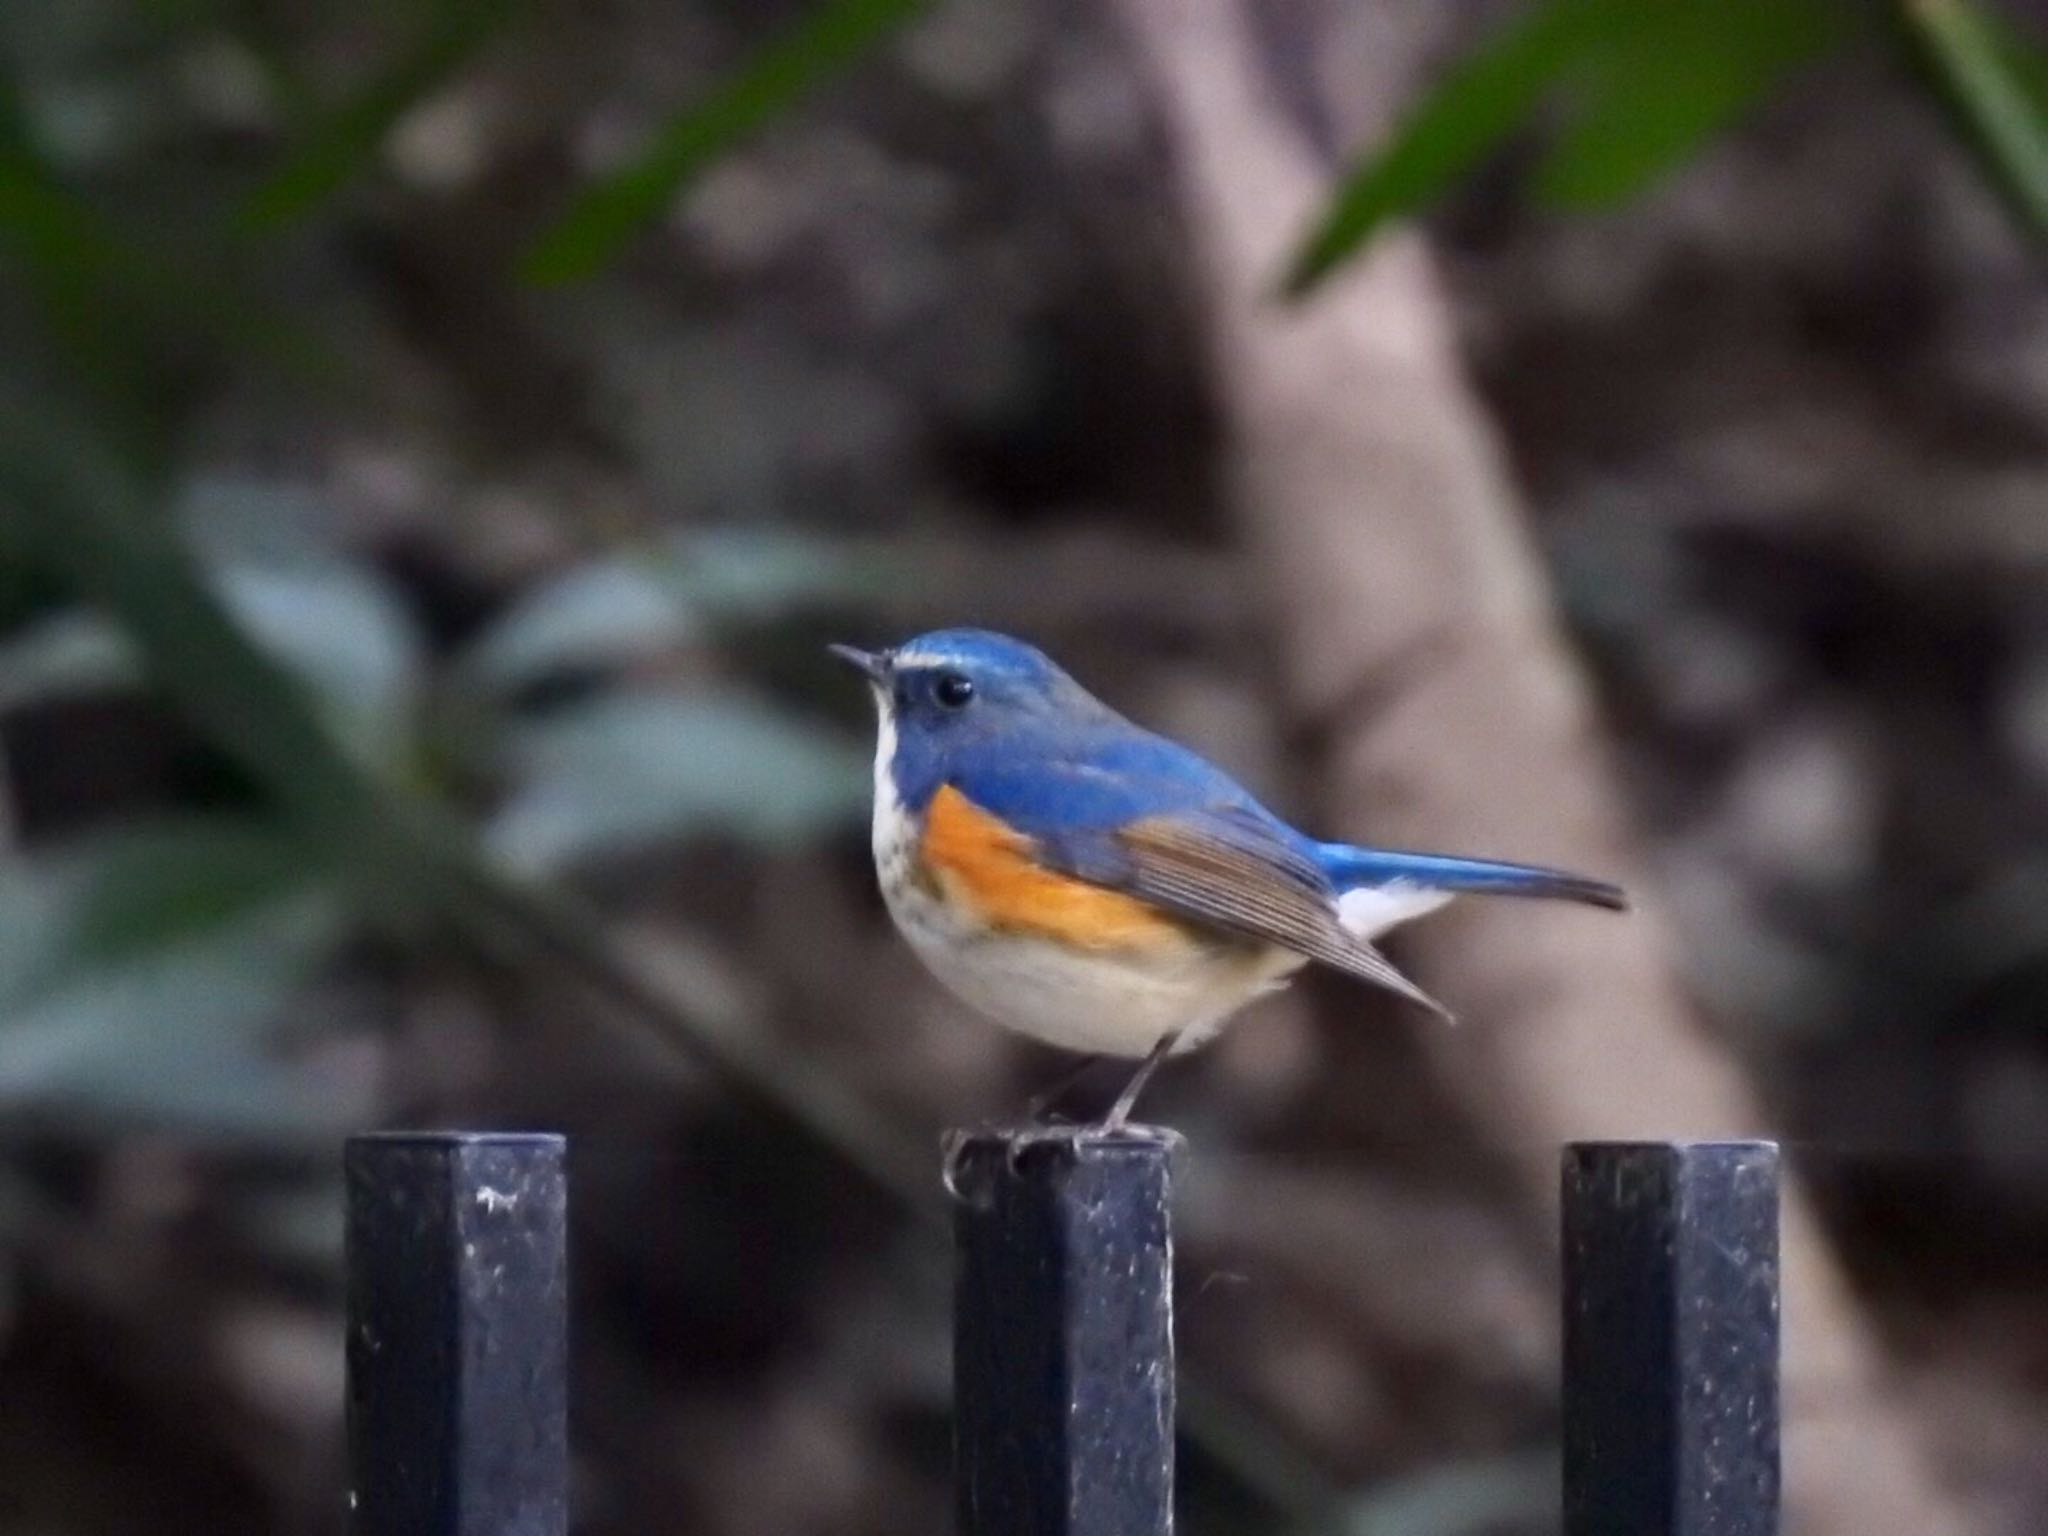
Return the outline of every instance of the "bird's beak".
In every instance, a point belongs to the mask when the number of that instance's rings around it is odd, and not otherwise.
[[[826,647],[832,654],[861,673],[871,682],[878,686],[887,687],[890,671],[890,658],[888,652],[872,653],[847,645],[834,643]]]

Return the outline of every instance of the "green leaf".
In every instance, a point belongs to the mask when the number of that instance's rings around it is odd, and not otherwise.
[[[1635,26],[1643,0],[1545,0],[1455,67],[1413,110],[1386,148],[1350,173],[1295,259],[1285,283],[1289,294],[1306,292],[1392,220],[1422,207],[1529,121],[1545,93],[1570,74],[1592,64],[1614,28]]]
[[[861,545],[800,534],[719,532],[681,534],[669,543],[661,570],[677,592],[720,619],[768,619],[804,603],[878,596],[887,591],[891,576],[901,577],[902,564]]]
[[[368,569],[333,560],[294,566],[237,564],[208,574],[207,583],[227,609],[272,659],[301,682],[327,729],[363,765],[388,770],[404,761],[411,743],[414,712],[424,673],[423,641],[394,591]],[[121,631],[101,615],[74,609],[42,619],[0,645],[0,711],[47,699],[134,690],[144,680],[140,657]]]
[[[623,665],[667,654],[703,638],[715,625],[735,619],[777,617],[804,603],[861,596],[874,592],[884,568],[880,562],[836,544],[812,537],[751,534],[680,535],[648,551],[587,562],[523,596],[468,647],[455,665],[460,684],[489,693],[512,692],[550,679]]]
[[[266,1055],[261,1037],[311,975],[330,958],[346,930],[334,885],[300,843],[274,826],[250,818],[195,816],[122,826],[51,853],[0,862],[0,1113],[56,1107],[233,1134],[272,1133],[324,1123],[304,1084]]]
[[[246,233],[271,231],[307,214],[372,162],[398,119],[453,75],[525,8],[521,0],[445,0],[435,7],[425,34],[406,55],[357,95],[306,129],[282,166],[255,189],[240,209],[237,224]]]
[[[1636,24],[1615,28],[1598,51],[1568,123],[1548,151],[1537,179],[1537,194],[1552,207],[1581,210],[1611,206],[1636,195],[1695,153],[1707,139],[1728,126],[1798,66],[1811,61],[1845,36],[1847,15],[1834,0],[1664,0],[1642,7]]]
[[[333,736],[310,689],[260,649],[240,629],[169,520],[148,503],[133,469],[91,429],[19,396],[0,409],[0,528],[19,553],[113,618],[130,637],[151,681],[198,732],[265,789],[279,810],[369,894],[364,911],[381,926],[400,929],[451,904],[476,876],[473,854],[435,807],[387,792]]]
[[[321,873],[302,842],[271,824],[247,817],[215,815],[142,820],[84,838],[55,853],[0,863],[0,909],[6,932],[0,936],[0,1005],[27,997],[59,981],[193,938],[251,910],[318,883]]]
[[[2023,32],[1999,12],[1983,11],[1980,15],[1993,36],[2003,67],[2026,97],[2037,117],[2048,120],[2048,54],[2033,37]]]
[[[819,1080],[755,1033],[724,1029],[650,978],[609,932],[600,913],[571,893],[517,878],[435,803],[379,785],[335,745],[300,689],[239,630],[215,597],[190,551],[154,512],[133,470],[91,427],[56,415],[49,400],[0,397],[0,547],[60,578],[118,619],[174,707],[219,750],[244,766],[326,862],[344,869],[364,916],[389,929],[432,916],[446,919],[470,946],[511,965],[566,968],[621,1006],[609,1017],[719,1067],[755,1107],[839,1157],[914,1211],[925,1189],[897,1140],[830,1081]],[[15,927],[0,909],[0,943]]]
[[[1484,44],[1423,99],[1387,148],[1348,177],[1288,274],[1288,291],[1302,294],[1393,219],[1421,208],[1532,120],[1545,101],[1560,97],[1566,109],[1563,129],[1544,159],[1536,190],[1552,206],[1576,209],[1606,207],[1638,193],[1686,159],[1793,70],[1848,35],[1853,12],[1834,0],[1550,0]]]
[[[456,667],[463,686],[488,692],[511,692],[558,676],[618,665],[674,650],[701,635],[702,621],[679,591],[650,560],[618,559],[595,561],[575,569],[522,597],[463,652]]]
[[[79,609],[49,615],[30,624],[0,644],[0,713],[34,704],[132,690],[140,684],[141,668],[133,649],[119,630],[99,616]]]
[[[0,1114],[55,1108],[119,1122],[139,1121],[231,1136],[302,1136],[333,1129],[331,1111],[305,1080],[265,1054],[262,1034],[331,954],[343,929],[331,898],[310,895],[269,906],[170,945],[139,951],[118,962],[91,967],[0,1014]]]
[[[201,472],[175,485],[167,512],[198,562],[211,570],[245,564],[306,570],[326,570],[350,564],[337,542],[338,519],[318,488],[306,482],[257,474]]]
[[[521,264],[524,277],[535,283],[562,283],[589,275],[610,259],[634,232],[659,214],[685,184],[716,158],[778,115],[820,81],[928,7],[932,0],[825,0],[790,33],[761,50],[731,78],[662,129],[637,160],[587,190],[561,218],[544,232]]]
[[[0,144],[0,232],[19,259],[36,270],[46,282],[69,289],[79,283],[117,271],[125,264],[124,253],[93,211],[75,200],[46,176],[22,144]]]
[[[58,354],[98,391],[101,416],[117,409],[146,422],[159,396],[190,388],[189,375],[181,371],[186,349],[194,343],[243,351],[311,378],[332,372],[333,355],[292,323],[253,301],[247,284],[228,272],[214,250],[198,256],[153,230],[146,239],[126,229],[64,183],[40,155],[5,81],[0,79],[0,257],[30,285],[50,326],[66,344]]]
[[[338,565],[299,570],[244,565],[220,571],[213,582],[228,612],[275,661],[302,681],[334,740],[365,766],[391,771],[407,759],[424,668],[423,643],[402,604],[388,585],[365,569]]]
[[[106,378],[118,369],[118,337],[138,297],[161,299],[165,282],[154,272],[138,283],[131,253],[98,212],[65,187],[41,159],[10,86],[0,78],[0,256],[34,291],[44,314],[96,376]]]
[[[81,275],[115,270],[124,260],[119,243],[108,236],[96,213],[67,191],[43,160],[28,128],[21,102],[10,81],[0,78],[0,230],[19,256],[54,280],[68,270]]]
[[[490,825],[488,844],[512,865],[527,870],[555,869],[595,855],[647,845],[651,841],[719,832],[779,844],[808,837],[857,815],[867,794],[864,758],[843,741],[750,700],[613,693],[555,711],[510,733],[507,765],[517,787]]]
[[[332,513],[309,488],[289,482],[207,476],[183,486],[173,517],[192,558],[206,569],[206,583],[244,633],[301,684],[327,732],[362,766],[389,772],[405,766],[411,758],[426,669],[424,640],[395,587],[373,564],[345,553],[334,542]]]
[[[1993,13],[1967,0],[1899,0],[1899,15],[1910,56],[1927,77],[1972,150],[1983,173],[2026,230],[2039,240],[2048,238],[2048,68],[2039,51]]]

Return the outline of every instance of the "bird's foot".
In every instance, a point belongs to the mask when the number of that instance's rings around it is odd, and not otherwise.
[[[1077,1149],[1117,1143],[1135,1143],[1177,1149],[1185,1145],[1185,1137],[1171,1127],[1126,1121],[1117,1123],[1048,1124],[1042,1123],[950,1131],[942,1142],[942,1178],[948,1194],[956,1200],[975,1200],[981,1198],[962,1177],[971,1147],[995,1140],[1002,1144],[1004,1170],[1013,1178],[1023,1175],[1023,1160],[1039,1147],[1059,1145]]]

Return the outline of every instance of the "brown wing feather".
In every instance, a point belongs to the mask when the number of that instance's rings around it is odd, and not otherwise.
[[[1114,882],[1119,888],[1165,908],[1234,933],[1276,944],[1336,969],[1396,992],[1449,1020],[1449,1012],[1398,971],[1376,948],[1345,930],[1336,917],[1333,892],[1319,869],[1275,838],[1259,836],[1256,829],[1225,834],[1179,820],[1149,819],[1121,828],[1113,837],[1125,858]]]

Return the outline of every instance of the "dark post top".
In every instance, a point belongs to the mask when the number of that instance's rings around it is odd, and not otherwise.
[[[566,1198],[563,1138],[549,1134],[388,1133],[350,1138],[344,1156],[347,1198],[349,1525],[352,1536],[562,1536],[567,1527],[566,1376]]]
[[[1779,1513],[1779,1382],[1778,1149],[1767,1141],[1680,1143],[1577,1143],[1563,1157],[1564,1411],[1565,1536],[1776,1536]]]
[[[1033,1127],[1022,1132],[959,1134],[948,1140],[948,1186],[954,1196],[957,1261],[955,1319],[957,1529],[960,1536],[1170,1536],[1173,1522],[1174,1380],[1171,1303],[1170,1170],[1176,1139],[1141,1127],[1117,1133]]]

